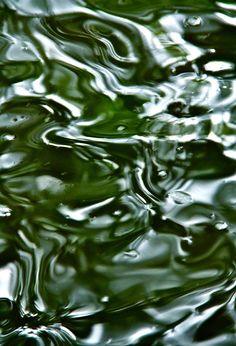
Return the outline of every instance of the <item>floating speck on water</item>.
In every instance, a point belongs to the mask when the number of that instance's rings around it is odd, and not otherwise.
[[[125,130],[127,128],[123,125],[119,125],[118,127],[117,125],[117,131],[119,131],[120,132]]]
[[[227,230],[228,226],[228,224],[224,221],[219,221],[215,223],[215,228],[220,231],[222,231]]]
[[[109,296],[104,296],[101,298],[101,302],[104,303],[108,303],[109,301]]]
[[[188,193],[183,191],[173,191],[169,193],[168,196],[175,204],[188,204],[193,202],[192,196]]]
[[[28,51],[29,47],[27,44],[23,44],[25,45],[22,45],[22,50],[24,51]]]
[[[186,159],[186,153],[185,148],[181,145],[182,146],[178,146],[176,149],[176,155],[177,159],[184,160]]]
[[[177,154],[182,154],[184,151],[184,147],[182,146],[178,146],[176,149]]]
[[[123,213],[122,212],[121,210],[117,210],[113,212],[113,215],[115,216],[119,216]]]
[[[192,16],[188,18],[187,18],[185,22],[185,26],[193,27],[197,27],[201,25],[202,23],[202,18],[198,16]]]
[[[165,179],[168,175],[167,171],[163,170],[160,170],[158,171],[158,175],[161,179]]]

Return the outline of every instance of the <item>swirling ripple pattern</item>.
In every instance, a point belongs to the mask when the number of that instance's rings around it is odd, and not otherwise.
[[[0,4],[1,29],[0,40],[0,181],[0,346],[14,345],[145,346],[236,346],[235,272],[236,227],[236,6],[228,1],[158,0],[2,0]]]

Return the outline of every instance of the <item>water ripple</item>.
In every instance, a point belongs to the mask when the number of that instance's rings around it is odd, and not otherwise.
[[[235,345],[235,266],[236,152],[235,133],[236,125],[235,4],[227,2],[160,1],[124,0],[74,0],[62,1],[8,0],[0,3],[1,30],[0,39],[0,101],[0,276],[5,279],[0,280],[0,345],[7,345],[156,345],[184,346],[189,345]]]

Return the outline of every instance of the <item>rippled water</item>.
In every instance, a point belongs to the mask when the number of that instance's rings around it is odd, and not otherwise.
[[[0,99],[0,180],[0,345],[18,345],[145,346],[236,345],[235,268],[236,234],[236,8],[234,1],[142,0],[2,0],[0,4],[1,29],[0,42]]]

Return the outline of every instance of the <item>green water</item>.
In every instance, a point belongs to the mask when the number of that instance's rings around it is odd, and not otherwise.
[[[84,346],[236,346],[235,268],[236,230],[236,7],[235,1],[144,0],[1,0],[0,5],[0,300],[0,345],[33,346],[75,345]]]

